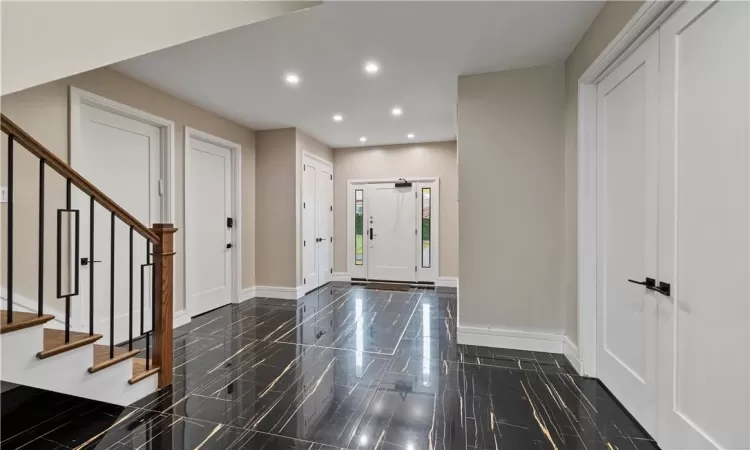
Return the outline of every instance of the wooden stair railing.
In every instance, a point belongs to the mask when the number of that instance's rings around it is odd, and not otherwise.
[[[7,237],[7,309],[2,315],[1,333],[42,323],[52,317],[43,315],[44,301],[44,286],[43,261],[50,256],[44,255],[44,173],[47,166],[66,179],[66,209],[58,209],[58,298],[65,299],[65,345],[70,345],[70,298],[79,295],[79,273],[76,260],[73,292],[61,293],[60,222],[61,212],[73,213],[76,219],[74,252],[77,260],[79,255],[78,211],[71,208],[71,187],[75,186],[90,198],[90,211],[94,212],[94,204],[97,203],[111,213],[112,231],[116,218],[130,227],[130,244],[129,329],[128,351],[133,351],[134,298],[133,279],[133,232],[137,233],[145,239],[147,250],[146,263],[141,265],[141,283],[143,283],[143,271],[145,267],[152,266],[152,330],[144,331],[143,302],[144,285],[141,285],[141,337],[145,337],[146,347],[146,359],[136,364],[140,369],[131,382],[135,382],[158,370],[159,388],[171,384],[172,370],[173,274],[174,234],[177,230],[170,224],[155,224],[152,229],[142,223],[71,167],[4,115],[0,115],[1,130],[7,135],[8,168]],[[14,211],[13,196],[14,174],[14,144],[18,144],[39,159],[39,224],[38,315],[18,314],[18,319],[14,321],[13,310],[13,229]],[[114,277],[111,277],[110,334],[109,357],[115,360],[114,323]],[[90,298],[90,336],[94,336],[93,294]],[[89,261],[94,261],[93,231],[91,231]],[[90,292],[93,292],[93,264],[90,279]],[[90,218],[91,230],[95,222]],[[149,359],[149,349],[152,344],[151,355]],[[153,262],[149,253],[154,257]]]

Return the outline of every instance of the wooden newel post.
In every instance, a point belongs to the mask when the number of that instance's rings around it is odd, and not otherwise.
[[[159,238],[159,243],[154,245],[154,272],[153,294],[155,311],[153,329],[154,340],[153,345],[153,365],[160,368],[158,378],[158,384],[160,388],[172,384],[173,360],[173,294],[174,234],[178,230],[171,224],[154,224],[152,229]]]

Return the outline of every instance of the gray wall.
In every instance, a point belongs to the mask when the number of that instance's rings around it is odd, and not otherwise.
[[[459,326],[475,326],[563,334],[562,302],[560,298],[563,254],[564,126],[565,87],[563,64],[557,64],[519,70],[458,77],[459,260]]]
[[[334,153],[334,196],[335,206],[334,229],[334,272],[347,272],[347,197],[347,180],[374,178],[433,176],[440,177],[440,259],[439,276],[458,277],[458,186],[456,162],[456,141],[442,142],[336,149]]]
[[[628,21],[641,5],[642,1],[620,1],[618,2],[607,2],[565,63],[565,196],[565,223],[563,293],[565,333],[575,345],[578,341],[577,267],[577,156],[578,122],[577,118],[578,98],[578,80],[583,73]]]

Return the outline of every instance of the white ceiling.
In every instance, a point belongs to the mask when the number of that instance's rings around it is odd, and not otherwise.
[[[456,139],[455,110],[458,75],[527,67],[565,60],[601,8],[602,2],[536,1],[512,1],[508,2],[333,2],[176,46],[116,64],[115,69],[185,100],[256,130],[297,127],[332,147],[393,144],[407,142],[406,133],[416,133],[416,143]],[[377,60],[381,67],[380,75],[373,77],[365,76],[361,66],[368,59]],[[297,88],[289,88],[282,78],[288,70],[298,73],[302,80]],[[403,107],[403,116],[395,119],[390,112],[395,105]],[[331,119],[334,113],[342,113],[345,119],[337,124]],[[367,136],[366,145],[359,142],[360,136]]]

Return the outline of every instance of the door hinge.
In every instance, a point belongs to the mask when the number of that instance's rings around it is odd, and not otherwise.
[[[333,272],[332,271],[332,267],[330,270],[331,275]]]
[[[307,246],[306,245],[306,241],[304,239],[303,241],[303,247]]]
[[[415,198],[418,198],[418,195],[416,191],[415,192]]]
[[[417,272],[417,267],[415,264],[414,269],[414,271]]]
[[[418,233],[418,231],[415,227],[415,235],[419,234]]]
[[[303,284],[306,284],[306,278],[303,278]]]
[[[303,209],[306,208],[306,204],[307,203],[303,202]]]
[[[306,166],[307,165],[303,164],[303,171],[306,171]]]
[[[330,237],[330,241],[332,244],[332,237]]]
[[[330,176],[330,180],[334,179],[333,178],[331,174]]]
[[[161,178],[158,182],[158,194],[159,196],[163,196],[163,184],[164,184],[162,179]]]
[[[333,211],[333,206],[330,206],[330,211]]]

